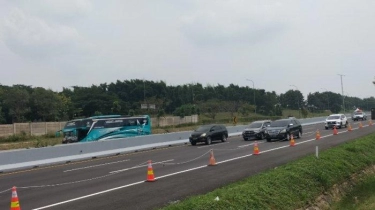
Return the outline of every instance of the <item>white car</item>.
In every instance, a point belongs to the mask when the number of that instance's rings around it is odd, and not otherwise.
[[[348,123],[347,117],[343,114],[332,114],[327,117],[325,123],[325,129],[327,129],[332,128],[336,126],[336,128],[342,128],[343,126],[347,127]]]

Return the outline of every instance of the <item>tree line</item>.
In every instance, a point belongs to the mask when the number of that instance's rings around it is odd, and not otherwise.
[[[233,84],[228,86],[220,85],[203,85],[199,83],[194,83],[174,86],[168,85],[163,81],[148,81],[136,79],[132,80],[117,81],[109,84],[105,83],[88,87],[74,86],[70,88],[64,88],[60,93],[40,87],[34,87],[23,85],[16,85],[10,86],[0,85],[0,123],[28,122],[39,121],[65,121],[70,119],[97,115],[112,114],[130,115],[147,114],[158,117],[168,114],[172,114],[183,117],[192,114],[204,114],[214,119],[219,112],[239,113],[244,116],[254,113],[270,116],[280,116],[283,109],[302,109],[303,113],[327,110],[336,113],[343,110],[342,101],[343,97],[339,94],[330,91],[309,93],[306,100],[300,90],[290,90],[278,95],[275,91],[269,92],[262,89],[253,89],[247,86],[243,87]],[[363,98],[344,96],[345,109],[349,110],[359,107],[367,110],[375,106],[375,97]],[[152,105],[145,109],[141,109],[141,104]]]

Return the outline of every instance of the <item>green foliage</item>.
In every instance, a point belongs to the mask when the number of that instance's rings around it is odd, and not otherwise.
[[[219,112],[229,112],[233,118],[234,113],[239,113],[243,116],[247,116],[254,112],[266,116],[281,116],[282,109],[292,109],[297,110],[305,105],[309,111],[314,113],[328,109],[336,113],[342,110],[342,95],[328,91],[322,93],[318,92],[310,93],[305,102],[301,92],[297,90],[290,90],[279,95],[275,91],[267,92],[263,89],[255,89],[232,84],[225,86],[219,84],[215,86],[209,84],[205,87],[199,83],[169,86],[163,81],[147,81],[135,79],[135,80],[118,81],[109,84],[105,83],[88,87],[75,86],[71,88],[63,88],[62,92],[56,93],[51,90],[38,87],[34,88],[22,85],[4,86],[0,85],[0,123],[6,123],[36,121],[63,121],[78,118],[92,116],[97,112],[104,114],[129,114],[130,110],[134,110],[134,115],[141,114],[158,115],[158,110],[163,109],[166,114],[174,114],[178,116],[184,116],[195,114],[215,119]],[[346,111],[354,107],[367,108],[375,107],[375,97],[360,99],[356,97],[345,96]],[[156,110],[140,109],[141,103],[156,104]],[[249,109],[251,105],[255,110]],[[276,106],[279,103],[281,107]]]
[[[253,105],[248,104],[244,104],[239,108],[239,112],[243,115],[241,116],[248,116],[249,114],[254,112],[255,110],[255,106]]]
[[[135,115],[135,111],[132,109],[130,109],[128,113],[129,116],[134,116]]]
[[[307,117],[309,113],[307,109],[306,108],[302,108],[301,111],[301,113],[304,119],[305,118]]]
[[[332,106],[331,104],[330,111],[333,113],[339,113],[342,107],[340,106],[342,105],[337,104],[333,104]]]
[[[375,161],[375,146],[373,142],[375,134],[367,136],[320,153],[319,159],[312,155],[251,177],[246,178],[245,180],[222,187],[204,195],[193,196],[181,202],[162,208],[166,210],[173,209],[194,209],[198,210],[202,209],[278,209],[282,210],[291,209],[305,209],[320,195],[324,192],[332,188],[335,184],[343,182],[353,174],[366,168],[373,165]],[[218,201],[214,200],[217,195],[221,199]]]

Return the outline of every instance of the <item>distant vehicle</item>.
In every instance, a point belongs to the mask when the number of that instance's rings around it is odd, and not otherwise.
[[[93,119],[92,118],[93,122],[85,138],[83,138],[80,142],[100,141],[105,140],[131,137],[143,135],[148,135],[152,133],[151,122],[151,118],[147,114],[142,116],[132,116],[109,118],[105,118]]]
[[[301,138],[302,136],[303,131],[302,126],[299,120],[297,119],[293,119],[287,118],[289,119],[283,119],[272,121],[270,125],[266,129],[266,138],[269,143],[272,139],[285,140],[290,140],[292,133],[295,138]]]
[[[344,114],[332,114],[328,116],[325,121],[325,128],[326,130],[330,128],[334,128],[336,125],[336,128],[342,128],[343,126],[347,127],[348,123],[347,118]]]
[[[217,140],[221,140],[223,142],[227,141],[228,136],[228,132],[226,127],[224,125],[216,124],[212,124],[210,125],[203,125],[201,126],[193,132],[189,138],[191,145],[196,145],[197,142],[204,142],[208,145],[210,145],[213,141]]]
[[[122,128],[118,128],[116,130],[121,130],[122,134],[118,134],[121,132],[114,132],[117,128],[113,128],[120,125],[111,124],[115,127],[109,128],[112,126],[105,125],[107,128],[100,129],[100,134],[97,133],[98,129],[98,125],[107,119],[113,120],[114,119],[119,119],[123,121],[126,119],[133,119],[134,117],[118,115],[102,115],[100,116],[95,116],[81,119],[77,119],[67,122],[65,126],[61,131],[62,131],[64,137],[61,143],[69,143],[91,141],[95,141],[100,139],[104,139],[104,135],[106,138],[105,139],[113,138],[117,138],[117,136],[124,137],[139,135],[146,135],[151,133],[151,122],[149,123],[150,125],[139,125],[135,126],[136,128],[143,127],[138,130],[142,130],[142,132],[134,132],[129,130],[134,129],[134,126],[128,126],[123,124]],[[142,122],[150,120],[148,115],[138,117],[142,120]],[[96,124],[95,128],[94,130],[92,126]],[[129,131],[124,132],[128,129]],[[111,132],[111,134],[107,133]],[[96,123],[100,122],[99,124]]]
[[[253,139],[257,139],[262,140],[265,138],[265,134],[266,128],[267,127],[271,124],[271,121],[269,120],[266,120],[262,121],[256,121],[252,122],[247,128],[246,127],[242,133],[242,136],[245,141]]]
[[[358,121],[359,119],[363,121],[363,120],[367,120],[367,116],[366,113],[359,109],[358,109],[352,113],[352,120],[354,121]]]

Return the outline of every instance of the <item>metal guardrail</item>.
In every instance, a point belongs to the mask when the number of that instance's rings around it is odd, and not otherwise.
[[[192,131],[183,131],[185,132],[180,132],[164,134],[159,134],[127,138],[112,140],[80,143],[57,145],[48,147],[38,148],[24,149],[4,151],[0,152],[0,171],[32,167],[36,167],[42,165],[57,163],[61,163],[71,161],[96,157],[103,156],[113,155],[126,152],[170,145],[188,143],[188,139]],[[229,136],[240,135],[247,125],[238,125],[236,126],[227,126]],[[326,117],[318,117],[316,118],[300,119],[301,123],[305,125],[320,123],[324,122]]]

